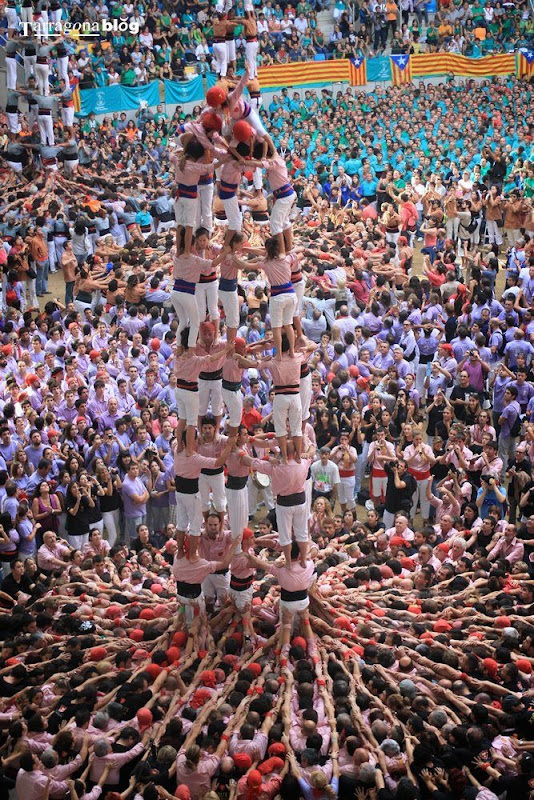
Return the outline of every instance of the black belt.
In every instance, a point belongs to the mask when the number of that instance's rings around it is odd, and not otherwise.
[[[250,588],[253,582],[253,577],[252,575],[246,578],[239,578],[231,574],[230,587],[235,591],[245,591]]]
[[[214,381],[222,379],[222,368],[213,372],[201,372],[198,378],[206,381]]]
[[[434,354],[421,354],[420,352],[419,359],[419,363],[422,364],[427,364],[432,362],[434,358]]]
[[[83,292],[78,292],[78,293],[75,299],[77,301],[90,304],[92,301],[92,297],[91,293],[81,291]]]
[[[310,374],[310,371],[308,363],[306,363],[301,365],[300,376],[301,380],[306,377]]]
[[[229,570],[228,566],[226,569],[219,570],[214,572],[213,574],[216,575],[226,575],[228,572],[228,568]]]
[[[242,385],[241,381],[233,382],[222,379],[222,388],[234,392],[241,390]]]
[[[176,581],[176,585],[177,593],[180,595],[190,599],[195,599],[200,596],[202,590],[201,588],[201,584],[197,583],[188,583],[180,581]]]
[[[176,475],[175,478],[175,490],[180,493],[187,494],[196,494],[199,489],[199,483],[198,478],[186,478]]]
[[[220,468],[212,469],[203,469],[201,470],[201,474],[211,476],[211,475],[215,475],[223,473],[223,467],[218,467]]]
[[[277,495],[277,504],[284,507],[291,507],[299,505],[305,503],[306,497],[304,491],[296,493],[287,495]]]
[[[410,356],[404,355],[404,359],[409,362],[413,361],[415,357],[415,352],[416,354],[415,348],[414,350]]]
[[[240,490],[245,488],[248,480],[248,476],[236,476],[228,475],[226,486],[227,489],[236,490]]]
[[[286,602],[290,602],[304,600],[308,597],[308,593],[306,589],[294,591],[290,591],[283,588],[281,590],[281,600]]]
[[[177,382],[177,388],[188,391],[194,392],[198,392],[198,382],[190,382],[178,379]]]
[[[166,211],[162,215],[158,217],[159,222],[166,222],[173,221],[174,219],[174,213],[170,211]]]
[[[280,386],[274,386],[273,388],[275,395],[283,394],[287,395],[300,394],[300,384],[292,384],[292,385]]]

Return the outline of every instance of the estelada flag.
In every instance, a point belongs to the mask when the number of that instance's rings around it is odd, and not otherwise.
[[[359,56],[349,60],[349,81],[352,86],[364,86],[367,82],[367,75],[366,62],[364,57]]]
[[[392,79],[393,85],[400,85],[412,82],[412,69],[410,55],[401,54],[399,55],[390,55],[391,65]]]
[[[520,50],[517,54],[517,77],[529,80],[534,76],[534,51],[528,50]]]

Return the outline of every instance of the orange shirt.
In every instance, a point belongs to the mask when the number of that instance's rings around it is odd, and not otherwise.
[[[386,19],[389,21],[396,21],[398,12],[397,6],[394,2],[388,2],[386,5]]]

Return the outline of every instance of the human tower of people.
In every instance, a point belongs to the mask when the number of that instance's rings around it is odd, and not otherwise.
[[[297,251],[293,246],[291,213],[296,199],[284,160],[278,155],[254,108],[241,97],[249,77],[247,72],[229,94],[220,84],[208,90],[201,117],[184,125],[177,151],[172,155],[177,190],[175,203],[176,243],[172,251],[174,286],[170,297],[178,320],[178,345],[173,368],[177,377],[178,421],[175,459],[178,542],[179,559],[175,562],[178,595],[187,606],[197,604],[202,582],[214,569],[213,559],[199,560],[199,544],[203,515],[207,515],[210,494],[222,524],[228,504],[230,574],[223,568],[215,580],[219,600],[229,592],[244,621],[247,631],[251,633],[249,617],[256,563],[240,541],[251,537],[247,486],[250,470],[270,476],[276,501],[278,543],[284,559],[279,576],[281,591],[281,652],[287,657],[294,613],[300,617],[311,649],[316,647],[308,622],[308,590],[313,580],[314,564],[309,558],[308,521],[311,510],[311,465],[315,450],[309,431],[311,379],[307,358],[315,348],[302,334],[301,321],[304,282]],[[265,276],[269,284],[271,336],[249,346],[237,333],[239,325],[238,279],[241,272],[252,265]],[[274,202],[269,218],[270,235],[261,249],[248,248],[242,233],[242,214],[237,196],[243,173],[254,168],[259,189],[262,185],[262,169],[266,171]],[[242,371],[252,368],[267,370],[272,377],[274,434],[250,438],[243,424]],[[228,223],[221,246],[210,246],[204,231],[210,220],[215,180]],[[227,334],[225,342],[219,342],[219,300],[223,310]],[[198,429],[211,428],[208,444],[198,439]],[[228,436],[218,433],[224,410],[227,416]],[[261,459],[252,457],[251,444],[265,456]],[[226,488],[222,465],[227,467]]]

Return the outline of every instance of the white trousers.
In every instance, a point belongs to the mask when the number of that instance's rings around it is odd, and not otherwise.
[[[216,601],[223,604],[228,593],[230,582],[230,573],[229,571],[224,575],[209,574],[202,584],[202,590],[205,600]]]
[[[199,477],[199,487],[201,500],[202,512],[206,512],[210,510],[210,492],[211,494],[211,501],[216,512],[220,513],[226,511],[226,498],[225,491],[224,472],[214,475],[206,475],[201,473]]]
[[[202,184],[198,186],[197,222],[197,227],[204,227],[211,233],[213,229],[213,214],[212,209],[213,205],[214,185],[213,183],[209,184]]]
[[[68,57],[63,57],[58,59],[57,60],[57,66],[58,78],[64,80],[67,88],[69,84],[68,75]]]
[[[240,425],[242,417],[243,401],[243,396],[241,391],[231,391],[222,387],[222,398],[228,410],[228,424],[232,427],[237,427]]]
[[[226,488],[226,493],[228,509],[229,524],[232,538],[236,538],[242,534],[243,530],[248,524],[249,511],[247,486],[242,489],[230,489]]]
[[[218,290],[219,282],[216,280],[205,283],[200,282],[196,284],[195,297],[198,307],[199,315],[199,319],[203,321],[206,317],[206,311],[209,315],[211,321],[218,321],[220,317],[218,303]]]
[[[35,74],[37,86],[38,93],[45,96],[49,96],[49,65],[36,63],[35,68]]]
[[[500,228],[496,221],[492,220],[486,220],[486,225],[488,236],[489,244],[493,244],[502,245],[503,241]]]
[[[51,115],[47,114],[46,115],[38,114],[37,121],[41,142],[41,144],[52,146],[55,144],[53,128],[53,120]]]
[[[204,416],[207,412],[211,404],[211,413],[216,417],[221,416],[223,411],[222,390],[222,385],[221,380],[208,381],[199,378],[198,384],[199,386],[199,415]]]
[[[6,77],[7,89],[15,91],[17,84],[17,63],[15,58],[10,57],[6,57],[5,61],[6,67]]]
[[[227,73],[228,59],[228,53],[225,41],[224,43],[213,43],[213,54],[215,61],[215,72],[221,77],[225,77]]]
[[[27,82],[30,76],[35,75],[36,56],[23,56],[23,64],[25,80]]]
[[[427,496],[427,487],[429,479],[416,480],[416,489],[412,497],[411,517],[413,518],[416,514],[418,503],[419,503],[423,519],[429,519],[430,505]]]
[[[257,77],[257,56],[259,45],[258,41],[254,42],[247,42],[245,46],[245,61],[247,66],[248,74],[252,77]]]
[[[203,519],[202,515],[200,493],[190,494],[175,491],[177,516],[177,522],[176,524],[177,530],[188,532],[190,536],[200,537]]]
[[[119,536],[120,514],[120,510],[118,509],[112,511],[102,512],[103,523],[107,534],[107,540],[111,548],[115,544]]]
[[[287,436],[287,421],[289,418],[290,432],[292,437],[302,436],[302,412],[301,399],[299,394],[287,395],[281,394],[277,394],[274,399],[273,406],[273,418],[276,437]]]
[[[308,541],[308,512],[306,503],[293,506],[282,506],[277,503],[276,510],[276,516],[279,540],[279,544],[283,547],[291,544],[293,537],[298,542],[303,542]]]
[[[189,325],[190,329],[188,340],[188,345],[190,348],[195,346],[197,341],[199,330],[199,312],[197,303],[194,294],[173,290],[171,293],[171,302],[178,319],[178,325],[177,338],[180,343],[180,334]]]

